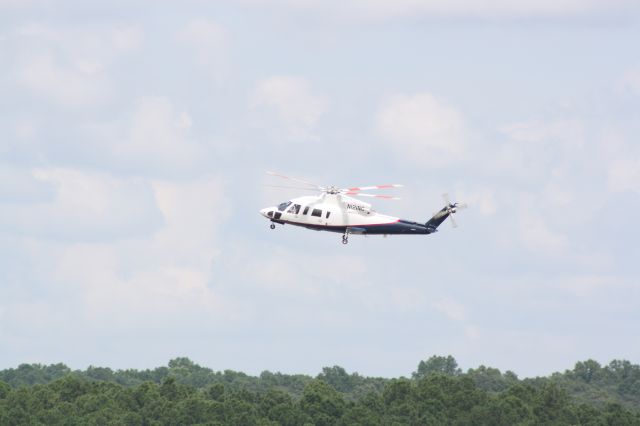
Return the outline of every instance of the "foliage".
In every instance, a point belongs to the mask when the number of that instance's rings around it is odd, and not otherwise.
[[[266,372],[256,377],[233,371],[216,372],[200,366],[185,358],[172,359],[167,366],[149,370],[112,370],[107,368],[91,367],[84,371],[74,371],[61,364],[46,366],[36,364],[0,371],[0,425],[114,424],[133,425],[176,425],[181,424],[283,426],[306,425],[527,425],[640,425],[640,368],[626,361],[613,361],[604,367],[592,360],[577,363],[574,369],[545,378],[519,380],[515,374],[483,366],[462,373],[453,357],[433,357],[421,362],[411,378],[388,379],[364,377],[356,373],[347,373],[341,366],[327,367],[314,379],[308,376]]]
[[[458,367],[456,360],[450,355],[446,357],[438,356],[433,356],[425,361],[420,361],[417,369],[418,370],[411,374],[414,379],[418,379],[431,374],[460,375],[461,371]]]

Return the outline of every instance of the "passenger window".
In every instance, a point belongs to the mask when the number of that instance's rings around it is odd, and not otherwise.
[[[322,215],[322,210],[318,209],[313,209],[311,216],[312,214],[312,216],[321,217]]]
[[[303,215],[307,215],[309,208],[309,206],[307,206],[304,208]]]
[[[326,213],[326,218],[328,219],[331,213],[332,212],[328,211]]]
[[[301,206],[297,204],[295,204],[289,209],[288,213],[294,214],[298,214]]]

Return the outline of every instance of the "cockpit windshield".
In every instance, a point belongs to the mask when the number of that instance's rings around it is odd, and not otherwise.
[[[278,210],[282,212],[283,211],[290,205],[293,203],[290,201],[286,201],[288,202],[284,202],[278,205]]]

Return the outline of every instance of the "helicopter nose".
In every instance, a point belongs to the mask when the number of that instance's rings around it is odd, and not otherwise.
[[[260,210],[260,214],[265,217],[268,217],[267,214],[269,210],[269,208],[265,208]]]

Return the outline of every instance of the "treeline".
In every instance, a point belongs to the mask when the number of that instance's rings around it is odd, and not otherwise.
[[[324,368],[317,377],[264,372],[258,378],[231,371],[217,372],[197,365],[185,358],[174,359],[165,367],[140,371],[91,367],[83,371],[73,371],[62,364],[51,365],[25,364],[17,368],[0,371],[0,425],[81,424],[181,425],[187,424],[228,425],[462,425],[640,425],[640,367],[625,361],[614,361],[604,367],[591,360],[577,363],[574,369],[543,378],[520,380],[514,373],[483,367],[462,372],[453,357],[432,357],[421,362],[411,378],[389,379],[365,377],[355,373],[350,374],[340,367]]]

